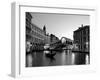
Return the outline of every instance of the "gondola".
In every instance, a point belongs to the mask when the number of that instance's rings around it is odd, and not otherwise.
[[[56,54],[56,52],[50,51],[51,52],[44,54],[48,57],[54,57]]]

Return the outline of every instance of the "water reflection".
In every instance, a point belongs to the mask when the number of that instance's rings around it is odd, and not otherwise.
[[[85,59],[86,61],[85,60],[86,64],[89,64],[89,55],[87,54]]]
[[[75,64],[75,55],[76,54],[72,53],[72,62],[70,63]]]
[[[32,55],[31,54],[27,54],[26,57],[26,67],[32,67],[32,66],[33,62],[32,64],[33,60]]]
[[[43,51],[33,52],[31,53],[26,55],[26,65],[27,67],[31,67],[34,66],[32,67],[43,66],[49,66],[64,65],[76,65],[85,64],[89,64],[90,63],[89,60],[89,55],[86,53],[74,53],[70,51],[66,50],[62,50],[64,51]]]

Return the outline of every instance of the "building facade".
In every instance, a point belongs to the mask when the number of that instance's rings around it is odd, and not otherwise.
[[[50,34],[50,42],[51,44],[55,43],[59,41],[59,38],[54,35],[55,34]]]
[[[40,28],[36,26],[36,25],[32,23],[31,28],[32,40],[33,43],[42,44],[46,43],[45,42],[45,37],[47,36],[44,35],[44,31]]]
[[[74,44],[76,44],[78,48],[79,51],[85,51],[89,52],[90,44],[90,33],[89,29],[90,31],[90,26],[89,25],[83,26],[82,24],[82,26],[78,28],[78,29],[74,31],[74,36],[73,34],[74,40]]]
[[[59,46],[59,41],[60,41],[58,37],[53,34],[50,34],[50,44],[51,48],[56,49],[57,46]]]
[[[31,21],[32,17],[30,13],[28,12],[26,12],[26,23],[25,21],[26,25],[26,41],[30,41],[31,42],[32,41],[31,32]]]
[[[32,46],[32,47],[34,50],[38,50],[43,49],[43,46],[48,43],[50,43],[50,36],[46,34],[46,28],[44,25],[43,29],[39,28],[38,26],[31,22],[32,18],[32,17],[31,13],[27,12],[26,13],[26,42],[31,42]]]

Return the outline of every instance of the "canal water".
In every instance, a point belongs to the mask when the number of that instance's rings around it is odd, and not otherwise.
[[[33,52],[29,54],[26,55],[26,67],[32,67],[47,66],[55,66],[70,65],[85,65],[90,63],[90,59],[89,54],[85,53],[76,53],[65,50],[63,51],[52,51],[57,54],[52,57],[49,57],[45,55],[49,52],[50,54],[50,51],[43,51]]]

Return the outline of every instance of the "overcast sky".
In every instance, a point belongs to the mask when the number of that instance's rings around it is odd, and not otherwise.
[[[31,13],[33,18],[32,21],[32,23],[36,24],[38,27],[43,28],[44,24],[46,27],[47,33],[51,34],[51,33],[55,35],[60,38],[62,37],[66,37],[72,39],[73,41],[73,31],[74,31],[80,27],[82,23],[84,25],[89,25],[89,16],[87,15],[80,15],[68,14],[62,15],[64,14],[51,14],[47,13],[49,14],[45,13],[35,13],[33,12]]]

